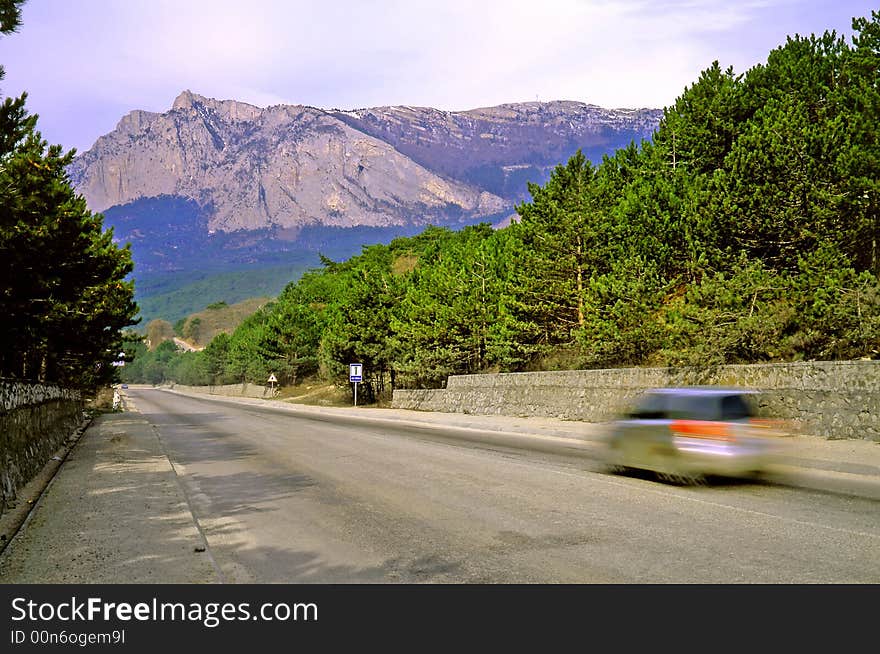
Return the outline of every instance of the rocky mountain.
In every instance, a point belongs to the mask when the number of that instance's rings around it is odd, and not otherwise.
[[[460,112],[445,112],[434,109],[413,107],[385,107],[348,112],[332,111],[332,115],[356,129],[392,144],[397,150],[429,169],[494,193],[509,201],[526,199],[527,194],[526,181],[540,182],[545,179],[550,168],[565,161],[579,148],[593,161],[631,142],[649,138],[657,126],[663,112],[655,109],[606,109],[578,102],[557,101],[520,103]]]
[[[185,91],[175,100],[170,112],[133,111],[121,119],[114,131],[102,137],[70,166],[70,178],[94,212],[144,199],[164,196],[190,199],[206,210],[208,231],[275,229],[277,237],[294,239],[302,226],[381,226],[434,223],[447,224],[509,214],[526,192],[526,181],[543,181],[549,168],[567,159],[579,147],[595,159],[627,143],[649,137],[660,119],[660,110],[607,110],[577,102],[525,103],[459,112],[411,107],[385,107],[352,111],[326,110],[303,106],[281,105],[263,109],[232,100],[218,101]]]
[[[416,234],[429,224],[457,227],[478,222],[508,223],[517,203],[528,198],[527,182],[544,183],[552,169],[580,149],[594,161],[620,147],[651,137],[663,113],[656,109],[610,110],[578,102],[521,103],[457,112],[406,106],[384,107],[346,111],[287,104],[263,108],[231,100],[214,100],[184,90],[166,113],[134,110],[69,166],[69,177],[93,211],[101,211],[119,241],[132,243],[138,301],[145,318],[175,319],[218,301],[234,302],[255,295],[274,295],[290,280],[291,271],[318,264],[318,252],[339,260],[358,253],[362,245]],[[207,278],[215,274],[222,283]]]
[[[147,197],[168,196],[184,197],[210,207],[208,228],[227,232],[275,227],[293,229],[312,224],[339,226],[367,225],[374,226],[433,221],[447,222],[461,216],[482,217],[505,211],[505,200],[472,186],[439,176],[396,150],[391,144],[355,129],[322,110],[299,106],[278,106],[262,109],[234,101],[215,101],[185,91],[176,99],[171,111],[163,114],[135,111],[124,117],[113,132],[99,139],[93,148],[75,161],[70,171],[71,179],[93,210],[100,211]]]

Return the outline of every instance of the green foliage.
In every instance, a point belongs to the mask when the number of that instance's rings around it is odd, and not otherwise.
[[[393,367],[398,376],[398,384],[405,386],[440,386],[449,374],[478,372],[498,363],[497,328],[501,325],[504,308],[503,279],[498,266],[504,266],[491,242],[497,237],[487,225],[466,228],[446,241],[439,255],[432,261],[429,253],[424,253],[425,261],[409,278],[392,313],[390,340],[394,353]]]
[[[570,342],[575,330],[584,324],[584,289],[590,272],[601,264],[602,249],[600,239],[605,226],[603,213],[592,200],[594,195],[591,188],[595,173],[591,164],[579,150],[567,163],[556,168],[545,186],[529,185],[533,200],[518,207],[521,222],[514,231],[521,243],[520,295],[528,312],[526,317],[545,327],[544,343],[549,345]]]
[[[26,94],[18,98],[5,98],[0,106],[0,270],[2,309],[0,316],[0,376],[54,383],[91,390],[116,378],[116,367],[112,366],[124,344],[122,329],[133,323],[138,309],[133,300],[133,283],[124,281],[132,269],[131,251],[114,245],[112,230],[103,230],[102,215],[89,212],[84,199],[73,191],[65,171],[73,159],[75,151],[64,152],[60,145],[49,146],[36,129],[37,117],[26,113]],[[0,33],[15,32],[20,22],[20,0],[0,1]]]
[[[291,279],[297,279],[305,270],[306,266],[286,265],[267,268],[208,274],[178,274],[150,277],[143,280],[138,279],[138,302],[143,325],[156,318],[163,318],[174,323],[206,308],[208,304],[217,305],[223,301],[230,305],[258,297],[276,297]]]
[[[794,304],[794,312],[798,318],[797,331],[790,336],[791,356],[801,356],[808,359],[848,359],[866,356],[876,359],[880,353],[880,280],[870,271],[858,271],[836,248],[824,247],[800,257],[798,274],[792,279],[789,296]]]
[[[9,34],[17,31],[21,20],[21,6],[27,0],[0,0],[0,34]],[[0,81],[5,77],[4,68],[0,65]]]
[[[714,365],[729,363],[762,362],[782,357],[783,340],[793,318],[791,306],[786,302],[786,281],[768,269],[760,262],[743,257],[730,270],[704,276],[699,283],[679,290],[665,305],[662,320],[666,333],[665,344],[660,353],[660,361],[667,365]]]
[[[130,251],[114,245],[111,231],[102,231],[102,215],[89,212],[82,197],[75,194],[66,177],[65,169],[72,160],[74,152],[63,153],[60,146],[48,146],[36,130],[36,118],[26,114],[24,97],[5,100],[0,108],[0,273],[3,309],[0,319],[0,375],[91,388],[113,379],[116,370],[110,365],[122,346],[121,328],[133,323],[137,308],[133,301],[133,283],[124,281],[132,267]]]
[[[325,271],[330,277],[333,293],[326,298],[326,319],[320,338],[318,357],[320,368],[325,377],[343,383],[347,380],[348,364],[352,362],[362,363],[364,367],[364,388],[368,396],[385,392],[386,384],[393,385],[395,343],[392,338],[392,326],[395,314],[406,291],[406,283],[415,269],[409,261],[414,256],[421,262],[422,256],[430,257],[448,236],[448,230],[429,229],[419,237],[394,239],[389,245],[374,245],[363,248],[363,253],[343,264],[325,262]],[[408,261],[407,265],[398,266],[401,257]]]
[[[642,364],[661,343],[662,331],[657,315],[665,288],[661,280],[655,263],[638,257],[616,262],[614,266],[608,273],[592,276],[585,292],[585,301],[587,320],[578,334],[578,341],[582,348],[585,365],[589,367],[605,367]]]

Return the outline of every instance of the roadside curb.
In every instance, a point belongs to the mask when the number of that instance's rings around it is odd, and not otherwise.
[[[214,560],[155,427],[137,411],[98,412],[71,450],[60,468],[53,465],[51,482],[28,488],[30,497],[42,490],[27,516],[16,514],[17,533],[0,557],[0,582],[5,584],[130,583],[224,583]]]

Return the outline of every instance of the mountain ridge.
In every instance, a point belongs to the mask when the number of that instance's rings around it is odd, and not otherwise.
[[[308,225],[344,226],[383,226],[419,223],[449,223],[509,215],[524,193],[525,181],[541,181],[548,167],[561,162],[578,148],[595,158],[635,139],[647,138],[659,122],[660,109],[606,109],[574,101],[515,103],[457,112],[402,105],[351,110],[323,109],[302,105],[275,105],[263,108],[234,100],[216,100],[183,90],[166,113],[133,110],[121,118],[116,128],[74,161],[69,170],[71,181],[95,212],[150,197],[177,196],[191,199],[207,209],[209,230],[228,231],[270,228],[294,229]]]
[[[99,138],[94,147],[73,161],[69,173],[74,186],[84,195],[91,210],[101,211],[147,197],[171,195],[189,198],[210,209],[209,228],[226,232],[274,227],[291,228],[314,224],[333,226],[384,226],[412,222],[414,214],[449,222],[464,214],[473,217],[489,216],[504,211],[505,201],[471,186],[436,175],[395,150],[390,144],[355,130],[322,110],[293,105],[281,105],[262,109],[234,101],[217,101],[186,92],[177,97],[171,110],[165,113],[129,112],[112,133]]]

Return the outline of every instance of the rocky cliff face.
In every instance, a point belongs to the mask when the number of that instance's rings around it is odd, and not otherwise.
[[[177,98],[171,111],[163,114],[134,111],[121,120],[115,131],[99,139],[93,148],[73,162],[69,176],[92,210],[100,211],[147,197],[167,195],[188,198],[210,208],[209,229],[227,231],[273,227],[295,228],[310,224],[383,226],[430,219],[448,220],[461,215],[488,216],[504,210],[505,200],[469,185],[440,177],[402,154],[390,144],[348,126],[322,110],[299,106],[279,106],[263,109],[232,101],[215,101],[186,92]]]
[[[234,101],[217,101],[184,91],[166,114],[134,111],[123,117],[113,132],[98,139],[93,148],[76,159],[68,173],[92,210],[99,211],[153,197],[172,196],[195,201],[206,210],[208,231],[272,229],[293,238],[302,227],[316,225],[345,227],[467,222],[511,213],[515,202],[525,197],[525,181],[542,181],[548,170],[580,148],[595,158],[631,141],[649,137],[659,121],[660,110],[606,110],[576,102],[526,103],[462,112],[444,112],[429,108],[387,107],[346,112],[288,105],[260,108]]]
[[[497,179],[518,170],[529,168],[539,171],[566,161],[577,149],[596,160],[633,140],[637,142],[650,137],[662,117],[662,111],[655,109],[606,109],[578,102],[558,101],[510,104],[461,112],[443,112],[428,108],[404,107],[384,107],[351,112],[331,112],[340,120],[368,134],[392,144],[398,150],[428,168],[461,180],[484,185],[495,170]],[[505,196],[518,195],[518,189],[509,189]]]

